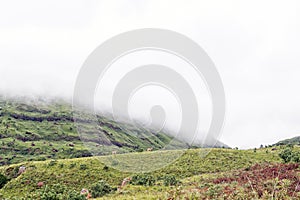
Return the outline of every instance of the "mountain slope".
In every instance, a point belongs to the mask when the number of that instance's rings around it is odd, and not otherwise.
[[[274,144],[275,146],[280,145],[300,145],[300,136],[296,137],[295,137],[288,139],[282,140]]]
[[[92,156],[91,151],[97,155],[108,155],[115,151],[118,153],[139,152],[144,151],[151,147],[154,151],[170,145],[169,149],[179,149],[188,146],[164,133],[154,133],[150,130],[145,128],[123,123],[118,123],[103,116],[97,116],[96,123],[90,123],[90,114],[85,118],[76,119],[78,124],[84,126],[85,133],[79,135],[75,126],[73,113],[71,105],[62,100],[47,100],[42,99],[32,100],[24,98],[14,98],[6,99],[0,96],[0,166],[10,164],[33,160],[40,161],[48,159],[78,158]],[[224,143],[217,141],[216,147],[227,147]]]
[[[28,160],[40,160],[66,158],[86,157],[91,155],[90,151],[85,147],[80,137],[74,124],[71,105],[63,101],[56,100],[47,102],[42,100],[32,102],[22,99],[13,99],[5,100],[0,98],[0,165],[22,162]],[[126,124],[117,123],[104,117],[98,116],[99,127],[94,127],[93,124],[87,123],[84,124],[91,133],[99,131],[97,128],[109,138],[109,144],[103,144],[103,140],[99,139],[90,139],[87,143],[91,149],[102,148],[101,152],[104,154],[111,154],[112,150],[121,153],[137,151],[143,151],[148,148],[159,149],[163,147],[171,141],[171,137],[163,133],[153,134],[151,131]],[[141,133],[146,137],[136,137]]]

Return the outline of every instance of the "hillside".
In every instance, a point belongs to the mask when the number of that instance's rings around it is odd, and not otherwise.
[[[121,160],[124,155],[120,154],[100,157],[82,158],[51,161],[27,162],[20,164],[0,167],[0,173],[4,174],[11,179],[0,191],[4,197],[24,197],[28,194],[33,194],[43,189],[37,187],[37,183],[43,181],[48,187],[58,183],[65,186],[70,190],[80,191],[83,188],[90,188],[92,184],[100,180],[104,180],[115,188],[119,185],[125,177],[135,175],[131,173],[122,172],[106,166],[101,161],[106,159]],[[162,186],[159,180],[166,175],[175,177],[179,180],[185,182],[191,182],[193,177],[199,178],[208,175],[218,176],[218,174],[228,173],[233,170],[243,169],[251,166],[257,163],[276,163],[280,162],[277,151],[268,152],[265,148],[255,152],[251,150],[213,149],[205,158],[200,157],[201,149],[187,150],[178,160],[170,165],[149,174],[156,180],[158,180],[157,184],[150,187],[132,186],[128,186],[128,193],[121,193],[115,192],[110,195],[112,199],[121,198],[125,195],[124,199],[133,198],[135,195],[148,196],[141,191],[145,190],[150,195],[164,195],[173,188]],[[144,152],[137,154],[142,154],[149,157],[160,154],[160,152]],[[18,177],[17,173],[20,166],[26,166],[26,171]],[[136,163],[135,154],[133,153],[129,162]],[[171,155],[174,152],[170,151]]]
[[[295,137],[288,139],[283,140],[278,142],[274,144],[274,146],[283,145],[300,145],[300,136],[296,137]]]
[[[40,99],[34,100],[19,98],[4,99],[0,95],[0,166],[24,161],[37,160],[72,158],[87,157],[91,156],[90,149],[100,155],[107,155],[115,151],[119,153],[140,152],[147,150],[148,147],[157,150],[163,148],[172,141],[172,146],[186,146],[164,133],[154,133],[150,130],[124,123],[118,123],[103,116],[98,115],[96,123],[100,126],[94,126],[93,123],[79,119],[80,123],[86,128],[87,134],[80,137],[74,124],[73,112],[71,105],[62,100],[47,100]],[[83,139],[89,145],[89,149],[82,143]],[[217,145],[227,147],[224,143],[218,142]],[[98,131],[102,134],[95,135]]]
[[[1,145],[0,154],[0,165],[16,163],[28,160],[40,160],[85,157],[91,156],[91,154],[82,143],[79,135],[74,125],[71,105],[63,101],[46,101],[40,100],[32,102],[28,100],[20,99],[13,99],[5,100],[0,98],[0,141]],[[111,151],[125,152],[142,151],[150,147],[154,149],[159,149],[166,145],[172,138],[163,133],[159,134],[154,134],[150,131],[125,124],[119,124],[104,117],[99,117],[98,119],[101,126],[101,131],[105,134],[109,136],[110,144],[102,144],[100,139],[90,140],[89,145],[93,148],[102,147],[102,154],[113,152]],[[92,133],[97,127],[85,122],[85,125]],[[142,133],[148,136],[146,140],[140,137],[136,137],[137,133]]]
[[[82,189],[86,188],[93,192],[104,186],[107,190],[100,199],[233,199],[300,199],[300,177],[298,164],[288,162],[298,162],[300,155],[299,146],[295,145],[293,149],[286,148],[285,144],[297,144],[297,138],[281,141],[276,148],[270,147],[248,150],[226,149],[226,145],[218,141],[217,144],[224,148],[198,148],[194,146],[187,150],[160,150],[172,141],[173,148],[185,145],[181,142],[176,140],[164,133],[154,133],[150,130],[123,123],[118,123],[106,117],[97,115],[98,126],[94,126],[88,113],[86,118],[76,118],[92,137],[88,137],[84,134],[79,136],[74,121],[71,105],[61,100],[53,100],[47,101],[40,99],[33,101],[26,99],[5,99],[0,97],[0,199],[83,200],[79,194]],[[120,188],[122,181],[129,177],[133,179],[126,185]],[[99,156],[92,157],[90,150],[99,150]],[[292,153],[294,157],[282,164],[285,154],[289,158]],[[20,167],[26,167],[25,173],[19,173]],[[109,140],[104,140],[95,134],[97,132]],[[83,140],[88,144],[89,149],[84,145]],[[146,150],[153,147],[153,151]]]

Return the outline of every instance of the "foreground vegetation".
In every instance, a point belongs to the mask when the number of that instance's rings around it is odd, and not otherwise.
[[[277,154],[283,150],[270,151],[272,150],[265,148],[254,151],[250,150],[212,149],[208,155],[203,158],[199,156],[203,150],[199,149],[188,150],[175,162],[170,165],[153,172],[138,174],[127,172],[123,172],[104,165],[101,161],[110,158],[116,160],[125,155],[109,156],[60,160],[54,160],[38,162],[27,162],[20,164],[0,167],[0,172],[11,180],[0,190],[4,198],[19,198],[32,196],[33,199],[40,199],[40,193],[46,186],[51,188],[56,184],[63,185],[69,191],[75,191],[80,192],[82,188],[86,188],[91,189],[99,181],[104,181],[111,186],[111,191],[104,197],[113,199],[118,198],[125,199],[134,198],[138,195],[156,199],[157,196],[164,200],[167,194],[171,199],[175,199],[182,193],[188,193],[189,196],[193,193],[183,191],[198,188],[203,184],[209,183],[211,186],[215,185],[213,179],[224,176],[232,176],[236,170],[252,170],[251,166],[258,164],[273,164],[280,163],[282,159]],[[116,191],[125,177],[135,177],[135,179],[121,190]],[[26,171],[22,174],[18,176],[18,170],[21,166],[26,166]],[[160,154],[160,152],[146,152],[141,154],[147,155],[156,154]],[[224,184],[235,184],[236,180],[231,180]],[[36,185],[40,182],[44,182],[43,188]],[[135,157],[133,153],[131,157],[133,163]],[[197,185],[193,184],[197,179]],[[242,187],[242,185],[238,185],[235,187]],[[209,187],[205,189],[206,185],[204,188],[205,192]],[[221,189],[218,194],[221,194]]]

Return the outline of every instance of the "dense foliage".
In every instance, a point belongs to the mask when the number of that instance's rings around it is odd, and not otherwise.
[[[97,197],[101,197],[112,192],[115,189],[112,187],[107,183],[103,180],[102,180],[96,183],[91,187],[91,191],[92,197],[96,198]]]
[[[279,155],[283,160],[285,163],[292,162],[300,163],[300,151],[294,151],[293,148],[289,147],[287,148],[285,148],[281,153],[280,151]]]
[[[147,174],[137,174],[139,175],[135,175],[132,177],[131,184],[136,185],[151,186],[153,186],[156,181],[156,180],[153,175]]]
[[[0,190],[8,181],[7,177],[2,174],[0,174]]]
[[[80,192],[73,190],[71,190],[67,189],[64,185],[58,184],[56,184],[52,186],[47,186],[47,185],[43,188],[39,189],[36,193],[29,195],[25,198],[24,199],[28,200],[32,199],[33,200],[84,200],[87,198],[83,195],[80,195]]]
[[[177,185],[180,181],[177,179],[175,175],[167,175],[163,177],[163,182],[165,186],[173,186]]]

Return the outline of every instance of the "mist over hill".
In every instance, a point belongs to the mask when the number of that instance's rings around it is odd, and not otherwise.
[[[96,115],[98,122],[92,123],[86,119],[90,118],[85,116],[84,120],[77,122],[84,126],[86,132],[79,134],[75,123],[71,104],[63,99],[53,99],[37,98],[33,99],[21,97],[8,98],[0,97],[0,141],[1,145],[0,152],[0,165],[22,162],[26,160],[39,160],[84,157],[92,156],[92,152],[97,155],[107,155],[115,151],[119,153],[137,152],[146,151],[148,147],[157,150],[161,149],[171,144],[171,149],[191,148],[186,143],[179,141],[167,134],[162,132],[157,133],[141,126],[115,122],[106,116]],[[216,147],[229,147],[216,140]],[[206,144],[201,147],[212,147],[212,144]]]

